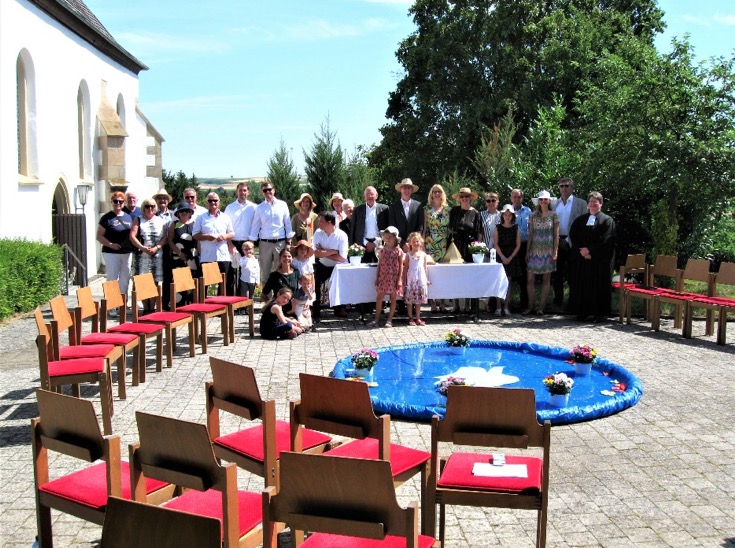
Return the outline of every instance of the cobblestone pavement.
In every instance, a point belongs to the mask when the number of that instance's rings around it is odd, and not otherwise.
[[[336,360],[361,347],[439,340],[447,328],[459,325],[473,338],[531,342],[568,348],[581,341],[594,345],[603,357],[627,367],[641,379],[645,392],[640,404],[617,415],[600,420],[553,428],[547,546],[654,547],[735,546],[735,407],[733,403],[735,380],[734,347],[718,347],[712,337],[704,337],[702,322],[695,323],[695,339],[684,341],[666,320],[660,333],[653,333],[642,323],[626,326],[613,323],[579,326],[565,317],[523,318],[485,318],[474,324],[465,317],[437,316],[426,313],[426,327],[410,327],[398,319],[395,329],[368,329],[354,318],[336,321],[328,314],[319,331],[290,341],[272,342],[246,336],[246,317],[238,317],[238,335],[235,345],[222,346],[218,320],[211,320],[209,355],[254,367],[264,397],[277,399],[279,418],[287,418],[287,401],[299,398],[298,373],[328,374]],[[39,385],[34,322],[31,318],[15,320],[0,329],[0,546],[31,546],[36,530],[29,424],[37,412],[34,391]],[[115,399],[114,432],[122,436],[123,447],[137,439],[134,414],[137,409],[204,423],[204,383],[210,376],[207,356],[188,357],[181,342],[173,368],[155,374],[150,353],[147,383],[129,388],[127,401]],[[447,513],[447,546],[534,546],[535,532],[534,512],[450,507]],[[98,544],[100,527],[54,511],[53,531],[57,546]],[[428,450],[431,435],[427,424],[392,421],[393,441]],[[398,488],[400,501],[418,500],[418,479]],[[240,489],[261,490],[262,480],[240,471]],[[52,471],[69,468],[69,460],[57,457],[51,461]],[[240,422],[230,418],[225,427],[234,429]],[[94,387],[84,390],[87,397],[97,396]]]

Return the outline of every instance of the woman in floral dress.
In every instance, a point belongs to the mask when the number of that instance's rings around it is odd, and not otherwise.
[[[430,189],[425,212],[424,235],[423,233],[425,251],[432,258],[435,263],[439,263],[444,257],[447,251],[447,247],[449,219],[449,211],[447,205],[446,193],[441,185],[435,184]],[[437,307],[442,312],[447,312],[442,300],[431,300],[431,311],[436,313]]]
[[[549,293],[551,273],[555,271],[558,250],[559,232],[559,219],[557,214],[550,209],[550,193],[542,190],[538,195],[538,201],[536,210],[529,219],[529,233],[526,257],[527,267],[527,287],[529,299],[527,309],[521,313],[528,314],[532,311],[535,300],[535,275],[542,275],[542,287],[539,304],[536,310],[537,315],[544,315],[544,307]]]

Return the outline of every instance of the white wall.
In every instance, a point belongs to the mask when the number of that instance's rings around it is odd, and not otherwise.
[[[79,182],[77,95],[81,81],[86,81],[89,90],[93,169],[95,189],[86,205],[89,273],[96,273],[99,262],[99,246],[95,245],[96,226],[100,215],[99,201],[104,195],[105,182],[99,181],[99,155],[96,114],[102,97],[102,82],[106,80],[106,98],[115,107],[119,94],[123,96],[125,107],[124,125],[129,135],[126,139],[126,178],[141,199],[157,191],[157,180],[146,177],[146,129],[134,110],[139,92],[137,75],[112,61],[83,40],[28,2],[21,0],[1,0],[0,5],[0,237],[24,237],[45,242],[51,242],[51,205],[57,182],[61,178],[66,182],[69,199],[69,211],[74,212],[76,207],[74,189]],[[38,185],[19,184],[18,164],[16,62],[22,48],[27,49],[32,59],[35,75]]]

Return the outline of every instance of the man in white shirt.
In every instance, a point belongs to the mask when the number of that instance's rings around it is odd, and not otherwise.
[[[200,243],[200,263],[217,262],[220,271],[226,276],[230,268],[231,258],[228,246],[228,241],[235,237],[231,219],[223,212],[219,210],[219,197],[217,193],[212,192],[207,195],[208,211],[198,216],[194,223],[192,237]]]
[[[321,292],[327,290],[321,286],[329,280],[336,265],[347,261],[348,235],[336,227],[336,219],[332,212],[325,212],[320,215],[319,222],[320,228],[314,234],[313,243],[316,261],[314,269],[316,290],[316,298],[312,310],[312,319],[317,322],[320,318]],[[344,308],[338,306],[335,310],[335,316],[343,318],[347,316]]]
[[[207,212],[208,210],[200,205],[197,204],[197,191],[193,188],[186,188],[183,193],[183,201],[191,207],[193,212],[191,217],[192,221],[195,221],[197,216]]]
[[[243,182],[239,182],[236,188],[237,200],[229,204],[224,211],[232,220],[235,236],[229,243],[229,250],[231,255],[234,255],[235,249],[238,253],[242,253],[242,244],[249,240],[256,204],[248,200],[249,193],[250,193],[248,185]],[[227,281],[227,293],[230,295],[240,295],[236,287],[238,278],[236,274],[236,269],[230,269]]]
[[[565,177],[558,182],[560,195],[555,205],[554,210],[559,218],[559,241],[556,270],[552,275],[552,283],[554,291],[554,307],[563,308],[564,282],[568,280],[570,253],[571,249],[568,236],[572,223],[581,215],[587,213],[587,205],[585,201],[573,196],[574,182],[571,178]]]
[[[275,198],[275,189],[272,183],[266,181],[260,186],[265,200],[256,206],[253,217],[249,239],[259,244],[259,260],[262,278],[267,279],[273,269],[273,265],[278,265],[280,252],[286,247],[288,241],[294,236],[287,204],[283,201]]]

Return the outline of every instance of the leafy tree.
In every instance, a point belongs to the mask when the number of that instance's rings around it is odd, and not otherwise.
[[[329,199],[333,193],[341,191],[345,175],[344,154],[335,133],[331,131],[329,117],[327,117],[325,122],[321,124],[319,133],[315,133],[315,141],[309,154],[304,149],[305,172],[312,195],[319,209],[326,208]]]
[[[512,188],[515,180],[518,152],[513,140],[518,128],[513,119],[513,112],[510,108],[504,118],[491,129],[486,127],[483,131],[481,137],[481,142],[475,152],[471,162],[486,184],[484,189],[499,192],[506,188]]]
[[[363,203],[364,199],[364,191],[367,186],[375,186],[381,197],[388,191],[387,184],[380,185],[378,181],[378,170],[370,165],[368,160],[369,150],[359,144],[351,155],[345,152],[346,159],[345,166],[345,176],[341,191],[346,198],[350,198],[357,204]]]
[[[276,194],[278,198],[284,200],[291,207],[293,207],[293,202],[299,198],[302,191],[301,182],[296,168],[285,142],[281,139],[278,147],[274,152],[267,164],[268,168],[266,177],[276,189]]]

